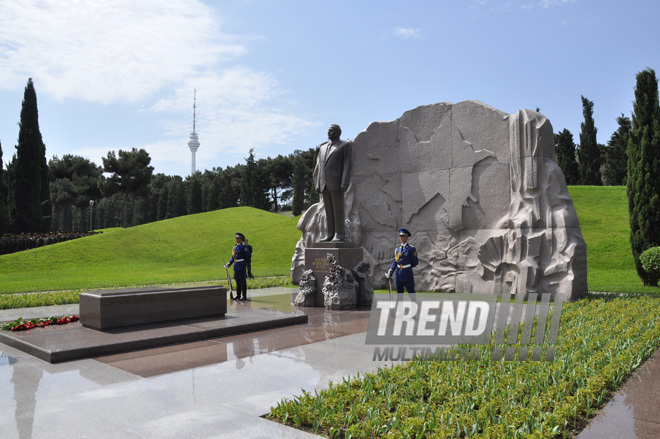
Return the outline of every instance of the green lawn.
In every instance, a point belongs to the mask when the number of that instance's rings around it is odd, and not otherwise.
[[[583,236],[587,244],[588,276],[588,286],[590,291],[606,292],[660,292],[660,287],[644,287],[635,270],[629,239],[630,231],[626,188],[622,186],[607,186],[603,187],[585,186],[570,186],[569,190],[579,219]]]
[[[246,207],[239,207],[176,218],[125,229],[110,229],[101,234],[14,254],[0,256],[0,293],[10,293],[69,290],[212,281],[226,278],[222,262],[229,259],[235,232],[243,232],[254,247],[253,270],[256,277],[276,276],[289,277],[291,258],[301,232],[295,227],[299,219]],[[624,187],[603,187],[571,186],[569,190],[575,206],[587,246],[588,264],[589,291],[633,292],[660,292],[658,287],[644,287],[637,276],[630,251],[627,200]]]
[[[107,229],[101,234],[13,254],[0,256],[0,292],[5,293],[99,288],[206,281],[227,278],[222,262],[230,259],[236,232],[244,233],[254,248],[253,274],[260,277],[289,275],[291,257],[301,232],[296,229],[297,219],[246,207],[241,207],[181,217],[125,229]]]

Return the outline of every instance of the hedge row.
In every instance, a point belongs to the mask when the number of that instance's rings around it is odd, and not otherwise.
[[[5,235],[0,238],[0,255],[13,253],[36,248],[48,245],[102,233],[103,232],[52,232],[40,234],[31,234]]]

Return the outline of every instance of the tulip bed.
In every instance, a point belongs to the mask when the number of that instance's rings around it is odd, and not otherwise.
[[[334,384],[327,389],[313,394],[305,391],[291,400],[284,399],[271,410],[269,418],[303,429],[334,438],[514,438],[522,437],[547,438],[571,435],[604,404],[618,386],[660,346],[660,298],[653,296],[591,296],[578,302],[564,304],[555,360],[538,362],[492,361],[490,357],[491,346],[481,346],[481,359],[474,361],[442,362],[417,359],[404,364],[388,367]]]

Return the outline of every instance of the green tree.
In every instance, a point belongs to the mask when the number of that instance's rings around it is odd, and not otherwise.
[[[6,175],[7,173],[3,171],[3,162],[2,157],[3,155],[1,143],[0,145],[0,236],[1,236],[9,232],[10,224],[9,219],[9,215],[7,207],[7,190]]]
[[[604,183],[608,185],[625,185],[627,173],[627,148],[631,127],[631,119],[622,115],[616,119],[619,127],[612,135],[605,150],[605,161],[603,169],[603,175]]]
[[[579,183],[579,168],[576,159],[576,152],[572,134],[568,129],[564,129],[560,133],[555,135],[555,153],[557,162],[565,177],[567,185],[575,185]]]
[[[187,210],[188,214],[195,214],[203,211],[202,194],[202,175],[199,171],[187,177],[186,182],[186,188]]]
[[[166,211],[166,202],[167,198],[166,191],[166,184],[170,178],[164,174],[158,173],[153,175],[149,185],[149,221],[156,221],[165,219]]]
[[[218,197],[218,208],[224,208],[235,207],[239,205],[239,201],[241,196],[242,184],[242,177],[244,165],[238,165],[234,167],[228,167],[223,170],[219,170],[218,175],[219,190]]]
[[[168,219],[186,215],[186,197],[183,179],[179,176],[173,176],[168,182],[166,186],[167,188],[167,207],[166,218]]]
[[[313,173],[319,146],[302,151],[297,149],[290,157],[294,163],[293,180],[292,179],[293,193],[292,209],[295,215],[301,214],[302,210],[319,201],[319,196],[315,190],[315,185],[313,181]]]
[[[304,208],[305,196],[305,181],[304,183],[305,172],[303,160],[298,157],[294,161],[294,165],[292,182],[293,190],[292,213],[295,217],[301,214]]]
[[[264,165],[267,171],[269,187],[273,208],[276,213],[279,209],[278,201],[282,204],[292,196],[293,163],[291,157],[279,155],[273,159],[269,158],[265,161]]]
[[[646,69],[636,75],[635,101],[633,105],[632,126],[627,150],[628,160],[627,192],[629,208],[631,233],[630,238],[633,255],[637,271],[644,285],[650,285],[657,286],[658,280],[656,276],[645,272],[640,261],[640,254],[650,248],[660,246],[660,107],[658,95],[658,81],[654,69]]]
[[[219,202],[220,186],[220,178],[219,174],[223,170],[214,169],[213,171],[205,170],[204,174],[202,174],[202,205],[204,211],[212,211],[217,210],[220,206]]]
[[[119,193],[123,193],[123,219],[122,224],[125,229],[128,224],[128,200],[129,194],[137,194],[147,190],[153,171],[153,167],[149,165],[151,159],[146,150],[134,148],[130,151],[119,150],[118,158],[114,151],[109,152],[107,156],[103,158],[103,164],[104,172],[112,174],[99,185],[104,196],[109,196]]]
[[[89,226],[89,216],[90,200],[97,201],[102,197],[99,187],[103,169],[84,157],[67,154],[60,159],[56,155],[49,161],[50,179],[50,188],[51,200],[54,205],[54,214],[58,221],[53,221],[53,224],[61,224],[61,228],[68,231],[73,229],[73,225],[68,218],[74,219],[68,210],[73,206],[79,209],[80,213],[79,230],[86,230]],[[59,220],[60,217],[67,220]]]
[[[48,184],[48,170],[45,155],[46,149],[39,128],[36,91],[30,77],[25,89],[20,118],[18,142],[9,189],[9,208],[11,228],[17,233],[47,231],[50,220],[50,196]]]
[[[601,154],[597,142],[597,130],[594,123],[593,114],[593,109],[594,103],[583,96],[581,96],[582,101],[584,121],[581,125],[580,142],[578,153],[580,176],[580,184],[585,185],[602,185],[600,170],[602,162]]]
[[[247,163],[242,167],[240,198],[240,202],[241,206],[249,206],[265,210],[269,210],[268,193],[269,186],[267,172],[263,163],[258,163],[255,158],[253,149],[250,149],[249,157],[245,159]]]

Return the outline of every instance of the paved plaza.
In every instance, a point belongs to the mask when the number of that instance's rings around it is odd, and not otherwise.
[[[280,399],[299,395],[302,389],[310,391],[327,388],[330,382],[340,382],[343,377],[374,370],[385,363],[371,360],[373,351],[364,345],[369,315],[368,310],[346,311],[327,311],[322,308],[291,308],[290,299],[295,290],[278,288],[250,292],[252,301],[229,303],[228,315],[265,310],[272,312],[308,314],[309,322],[261,331],[52,364],[16,349],[0,343],[0,435],[3,439],[56,438],[256,438],[309,438],[317,436],[267,420],[263,417]],[[582,439],[601,438],[659,438],[660,433],[660,356],[657,351],[634,375],[578,437]],[[0,321],[77,313],[77,304],[55,307],[0,311]]]

